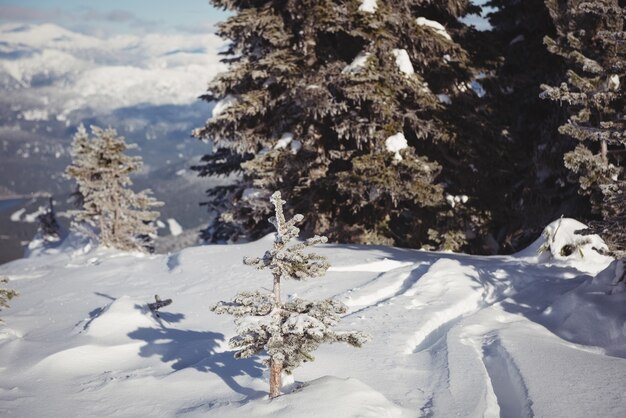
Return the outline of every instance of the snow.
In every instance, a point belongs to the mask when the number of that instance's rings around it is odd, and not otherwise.
[[[398,161],[402,161],[402,156],[400,155],[400,151],[408,147],[407,140],[402,132],[399,132],[389,137],[385,141],[385,146],[388,151],[394,153],[394,159]]]
[[[438,94],[437,97],[439,101],[440,102],[446,104],[451,104],[451,99],[449,95],[445,94]]]
[[[302,143],[298,140],[294,140],[293,134],[289,132],[286,132],[282,134],[280,139],[276,143],[273,148],[274,150],[283,149],[287,148],[289,146],[292,153],[297,154],[302,147]]]
[[[26,210],[25,208],[21,208],[10,215],[10,220],[13,222],[20,222],[22,217],[24,214]]]
[[[620,84],[619,76],[615,74],[610,76],[609,75],[607,86],[608,84],[608,89],[611,91],[615,91],[619,90]]]
[[[181,234],[182,234],[183,230],[182,226],[174,219],[170,217],[167,221],[171,236],[177,236]]]
[[[293,140],[293,134],[289,132],[285,132],[287,133],[283,133],[281,137],[277,142],[274,147],[275,151],[277,149],[283,149],[287,147]]]
[[[269,274],[242,264],[242,256],[261,254],[272,244],[272,236],[246,244],[191,247],[174,254],[141,256],[86,245],[86,241],[72,236],[56,249],[0,266],[0,274],[10,278],[9,287],[20,293],[0,315],[0,409],[2,416],[68,416],[112,417],[135,416],[283,417],[352,416],[372,417],[395,416],[471,417],[524,416],[577,417],[619,417],[626,411],[626,292],[611,284],[618,264],[592,249],[605,245],[596,235],[583,242],[573,233],[585,225],[567,217],[551,223],[532,246],[515,255],[486,257],[372,246],[328,244],[316,247],[333,265],[324,278],[284,282],[284,294],[308,299],[337,298],[349,307],[338,328],[363,331],[372,337],[360,350],[339,344],[322,346],[315,354],[316,359],[296,369],[283,388],[284,395],[271,401],[267,399],[268,384],[262,357],[236,360],[226,341],[236,333],[232,318],[211,313],[208,306],[271,279]],[[174,301],[156,317],[146,308],[156,294]],[[570,244],[582,249],[565,256],[561,249]],[[294,317],[294,329],[303,328]]]
[[[469,199],[470,198],[466,195],[456,195],[447,194],[445,198],[448,204],[453,208],[458,204],[462,204],[466,203]]]
[[[418,17],[416,20],[416,24],[419,26],[425,26],[431,29],[436,33],[441,36],[448,40],[452,40],[445,27],[440,23],[436,21],[427,19],[423,17]]]
[[[377,9],[377,0],[361,0],[361,4],[358,9],[358,11],[368,13],[375,13]]]
[[[220,116],[223,112],[237,102],[235,97],[231,95],[227,95],[222,99],[215,103],[215,104],[212,111],[212,118],[216,118]]]
[[[368,52],[361,52],[355,57],[353,61],[342,70],[342,73],[357,73],[364,68],[365,68],[367,61],[372,54]]]
[[[409,57],[408,52],[404,49],[395,49],[391,51],[395,58],[396,64],[401,72],[407,75],[413,75],[415,71]]]
[[[22,118],[27,121],[46,121],[50,118],[49,117],[47,110],[43,109],[30,109],[32,110],[27,110],[22,112]]]

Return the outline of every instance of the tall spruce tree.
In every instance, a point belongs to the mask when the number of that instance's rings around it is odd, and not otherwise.
[[[82,209],[71,212],[77,225],[86,224],[95,231],[103,245],[123,250],[134,250],[145,251],[150,248],[156,232],[154,223],[160,214],[150,209],[163,205],[150,195],[150,189],[135,194],[129,187],[132,183],[129,175],[141,169],[141,158],[124,155],[126,151],[136,147],[125,143],[124,139],[113,128],[103,129],[95,126],[91,126],[92,138],[81,124],[74,138],[71,153],[73,162],[66,168],[66,175],[77,182],[77,192],[82,198]]]
[[[541,84],[558,82],[563,70],[563,59],[547,51],[543,43],[543,37],[556,35],[556,29],[543,0],[490,0],[486,4],[494,9],[488,16],[492,28],[490,32],[491,46],[501,58],[490,70],[482,81],[487,91],[487,98],[492,109],[492,122],[500,127],[499,140],[493,145],[499,152],[496,167],[499,179],[505,186],[494,223],[498,225],[497,240],[503,244],[503,252],[515,251],[526,246],[540,234],[546,224],[563,215],[581,218],[588,216],[588,209],[584,201],[577,193],[577,187],[566,180],[569,173],[562,161],[562,155],[574,147],[573,141],[558,134],[557,127],[565,121],[565,112],[559,104],[539,99]]]
[[[341,302],[330,299],[315,301],[308,301],[297,298],[286,301],[281,300],[281,281],[288,279],[299,281],[322,276],[326,273],[329,265],[325,257],[304,250],[314,245],[326,242],[326,237],[316,236],[300,243],[290,244],[293,239],[297,239],[300,231],[296,225],[305,218],[301,215],[296,215],[288,221],[284,215],[283,206],[286,202],[282,200],[280,192],[276,192],[269,198],[275,209],[275,215],[269,220],[276,230],[274,242],[271,250],[266,251],[263,257],[244,257],[244,264],[271,271],[273,278],[273,288],[271,293],[264,293],[257,291],[240,292],[231,302],[219,302],[211,308],[217,314],[230,314],[235,316],[239,334],[230,340],[230,345],[239,349],[235,355],[238,358],[246,358],[265,352],[269,357],[267,361],[270,371],[270,398],[280,396],[282,372],[290,373],[302,363],[314,360],[312,353],[323,343],[345,342],[359,348],[369,337],[357,331],[337,331],[333,329],[338,323],[341,315],[347,311],[347,307]]]
[[[208,190],[212,204],[222,208],[218,226],[206,229],[204,237],[211,240],[230,239],[243,234],[254,238],[269,232],[264,220],[272,211],[266,190],[280,190],[296,211],[306,213],[303,228],[308,234],[319,233],[344,242],[378,243],[457,250],[464,247],[487,217],[475,207],[477,201],[464,190],[458,179],[471,177],[467,162],[460,147],[453,151],[459,135],[445,110],[461,95],[474,94],[468,87],[473,76],[466,52],[454,39],[464,28],[457,18],[472,9],[467,0],[370,2],[329,0],[258,1],[212,0],[213,4],[236,13],[219,26],[219,36],[232,40],[224,61],[231,65],[229,71],[216,77],[203,99],[218,102],[205,126],[193,132],[197,138],[213,140],[215,153],[205,156],[201,165],[195,167],[201,176],[240,173],[240,180],[236,185]]]
[[[543,85],[542,97],[564,104],[567,108],[569,120],[559,128],[559,132],[580,142],[574,150],[565,154],[564,162],[578,181],[581,194],[588,196],[594,212],[600,219],[593,224],[592,232],[597,232],[604,236],[614,254],[622,257],[626,256],[626,179],[624,171],[626,156],[626,100],[621,83],[626,73],[626,33],[623,28],[626,11],[619,0],[599,0],[593,1],[571,0],[566,1],[546,0],[546,4],[557,29],[557,37],[545,37],[545,43],[551,53],[563,57],[568,66],[560,85]]]

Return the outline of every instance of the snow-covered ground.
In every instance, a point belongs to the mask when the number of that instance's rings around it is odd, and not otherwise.
[[[65,243],[59,250],[35,251],[31,257],[0,266],[0,272],[20,294],[1,315],[5,323],[0,326],[0,417],[135,417],[139,416],[302,417],[466,416],[471,417],[625,417],[626,409],[626,292],[609,295],[616,265],[590,248],[602,244],[596,240],[560,254],[580,224],[566,219],[552,224],[547,234],[527,250],[514,256],[482,257],[391,248],[348,245],[323,245],[316,251],[326,255],[333,266],[324,278],[285,284],[284,293],[310,299],[337,297],[350,307],[340,327],[367,332],[373,338],[361,350],[342,345],[326,345],[316,352],[316,360],[295,370],[293,379],[285,379],[285,395],[269,402],[267,378],[260,358],[235,360],[226,342],[236,331],[231,317],[214,315],[208,308],[217,301],[230,299],[239,290],[271,287],[269,275],[241,263],[243,255],[260,256],[271,244],[271,236],[246,245],[192,247],[172,255],[142,256]],[[156,295],[174,300],[157,318],[145,307]]]

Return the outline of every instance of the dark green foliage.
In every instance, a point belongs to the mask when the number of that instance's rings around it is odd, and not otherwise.
[[[82,209],[73,211],[74,220],[77,227],[92,235],[97,235],[103,245],[125,250],[150,251],[156,231],[154,223],[160,214],[149,209],[163,205],[152,197],[150,190],[135,193],[128,187],[133,184],[129,176],[140,169],[142,164],[140,158],[127,156],[124,152],[135,147],[125,143],[124,138],[119,136],[113,128],[103,129],[93,126],[91,129],[93,137],[90,138],[85,128],[81,125],[76,133],[72,146],[72,164],[66,168],[66,175],[77,182],[77,193],[82,199]]]
[[[626,33],[624,29],[625,10],[617,0],[597,0],[592,2],[577,0],[562,1],[547,0],[546,4],[557,29],[557,37],[545,37],[545,44],[550,52],[563,58],[567,66],[560,83],[553,85],[543,85],[543,98],[559,102],[567,108],[568,121],[559,127],[559,133],[579,141],[579,145],[564,157],[565,164],[578,181],[580,193],[589,197],[593,212],[599,217],[589,232],[599,232],[615,254],[623,257],[626,253],[626,225],[624,221],[626,180],[624,173],[626,154],[626,123],[624,116],[626,102],[622,81],[626,71]]]
[[[476,74],[468,63],[469,53],[454,39],[463,38],[468,30],[456,18],[473,9],[467,0],[378,2],[375,14],[359,11],[360,1],[306,0],[256,2],[213,0],[214,5],[232,10],[237,13],[219,26],[219,36],[232,40],[225,61],[232,64],[229,71],[216,77],[203,99],[220,101],[206,125],[193,133],[199,138],[212,140],[217,152],[195,168],[203,175],[239,173],[241,181],[234,186],[208,191],[213,205],[224,210],[218,224],[204,232],[207,239],[234,239],[242,235],[256,238],[270,231],[264,221],[272,211],[266,190],[280,190],[296,211],[306,213],[303,228],[309,234],[320,233],[340,242],[378,243],[457,250],[467,249],[471,239],[481,235],[488,217],[486,208],[480,208],[472,192],[480,187],[467,191],[469,165],[465,144],[470,143],[449,115],[456,103],[475,95],[467,85]],[[393,150],[387,139],[401,134],[407,145]],[[469,195],[469,199],[450,205],[447,195]]]
[[[487,4],[497,9],[488,16],[493,28],[490,34],[491,46],[500,57],[494,65],[489,66],[488,76],[482,81],[487,90],[488,105],[491,110],[490,120],[499,130],[497,137],[489,141],[495,154],[495,159],[490,157],[499,187],[501,201],[493,204],[494,222],[500,227],[495,239],[502,243],[504,252],[519,250],[535,239],[547,224],[562,215],[584,219],[587,211],[584,201],[577,195],[576,187],[567,181],[568,172],[562,163],[562,155],[574,147],[573,141],[559,135],[556,128],[566,120],[560,104],[539,99],[541,84],[556,82],[562,73],[563,65],[562,59],[549,53],[543,44],[544,35],[554,36],[556,31],[543,0],[491,0]],[[479,161],[488,154],[481,148],[473,147],[479,150]]]

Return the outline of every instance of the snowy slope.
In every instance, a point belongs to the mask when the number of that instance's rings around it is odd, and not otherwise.
[[[350,307],[341,327],[368,332],[373,339],[360,350],[340,345],[323,346],[316,354],[316,361],[295,370],[294,379],[286,379],[285,395],[271,401],[266,399],[267,381],[260,359],[235,360],[226,342],[236,331],[231,318],[210,313],[209,306],[219,300],[229,299],[240,289],[268,288],[271,281],[267,274],[241,264],[242,255],[261,255],[271,243],[271,236],[246,245],[194,247],[171,255],[143,256],[66,244],[60,250],[36,252],[31,257],[0,266],[0,274],[10,277],[10,285],[21,293],[9,309],[0,313],[6,324],[0,326],[0,416],[81,417],[181,416],[364,417],[404,416],[531,417],[626,417],[626,293],[607,295],[614,274],[612,260],[594,253],[591,242],[567,257],[536,253],[533,248],[514,256],[482,257],[381,247],[327,245],[318,248],[334,265],[325,277],[301,283],[287,282],[284,293],[310,299],[336,296]],[[156,294],[174,300],[157,319],[145,308]],[[552,241],[555,246],[564,243],[560,236],[579,228],[575,221],[563,220]],[[534,248],[539,248],[546,238],[540,238]]]

